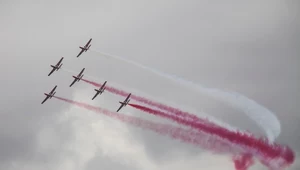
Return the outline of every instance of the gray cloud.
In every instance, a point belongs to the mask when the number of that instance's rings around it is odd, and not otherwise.
[[[99,169],[99,167],[106,169],[132,169],[134,170],[138,168],[134,167],[133,167],[129,165],[124,164],[120,164],[120,162],[116,161],[113,160],[108,158],[100,152],[95,154],[97,155],[91,159],[86,165],[86,168],[84,169],[90,170],[94,170]]]
[[[233,125],[250,130],[259,135],[263,134],[256,124],[237,110],[172,82],[121,62],[108,59],[93,51],[84,54],[79,58],[75,58],[79,45],[93,37],[92,49],[127,57],[131,59],[212,87],[228,89],[242,93],[275,112],[282,124],[282,132],[278,141],[289,145],[298,152],[300,148],[297,142],[300,138],[296,135],[299,128],[299,120],[297,103],[300,99],[299,86],[299,23],[296,19],[300,13],[295,1],[258,1],[240,2],[236,1],[216,2],[191,0],[187,1],[122,1],[118,0],[84,1],[16,1],[1,1],[0,12],[1,25],[0,29],[1,47],[0,55],[2,60],[0,70],[3,74],[0,86],[2,90],[0,128],[0,169],[67,169],[95,169],[102,166],[111,169],[135,169],[174,169],[174,164],[178,167],[188,164],[190,169],[202,167],[207,169],[214,168],[201,160],[206,159],[219,160],[219,156],[210,156],[192,146],[125,125],[126,132],[119,132],[119,124],[82,110],[72,107],[68,104],[54,100],[49,100],[43,105],[38,104],[43,100],[43,93],[49,91],[54,85],[58,84],[57,95],[88,101],[93,95],[92,87],[80,82],[71,88],[67,87],[72,80],[70,73],[59,71],[48,77],[49,65],[55,63],[61,56],[65,57],[64,68],[76,71],[86,67],[86,74],[112,81],[176,104],[194,112],[202,110]],[[124,98],[104,94],[93,103],[114,110],[118,101]],[[231,159],[221,157],[220,160],[226,160],[222,168],[232,169]],[[148,117],[127,107],[123,112],[127,111],[136,116]],[[119,136],[123,137],[126,145],[114,139]],[[132,157],[135,161],[124,163],[124,158]],[[125,150],[124,147],[131,148],[135,153]],[[300,166],[295,164],[295,168]]]

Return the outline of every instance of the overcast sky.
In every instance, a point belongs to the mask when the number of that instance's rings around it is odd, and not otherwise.
[[[98,169],[177,170],[185,169],[228,170],[234,169],[230,156],[213,155],[194,146],[130,126],[108,118],[54,99],[47,101],[44,105],[40,104],[44,97],[43,93],[48,92],[57,84],[57,95],[114,110],[119,106],[117,102],[124,99],[106,92],[92,101],[93,87],[83,82],[76,83],[72,88],[68,87],[72,81],[71,74],[61,70],[48,77],[51,69],[49,65],[55,63],[64,55],[64,68],[78,72],[85,66],[85,74],[103,80],[107,80],[144,93],[164,101],[177,104],[187,109],[197,112],[203,111],[221,120],[239,128],[251,131],[257,135],[264,134],[255,123],[242,112],[178,84],[120,61],[105,58],[95,51],[101,51],[115,55],[126,57],[154,68],[180,76],[206,86],[235,91],[255,100],[275,113],[281,123],[282,132],[276,142],[289,145],[296,153],[300,152],[299,140],[300,117],[297,107],[300,100],[300,66],[299,48],[300,40],[299,2],[291,0],[254,0],[248,1],[226,0],[209,1],[201,0],[90,0],[53,0],[49,1],[33,0],[0,0],[0,11],[1,79],[0,160],[0,169],[11,170],[15,169],[34,170],[40,169],[51,170],[94,170]],[[84,45],[89,38],[93,38],[91,50],[77,58],[80,45]],[[126,106],[121,112],[128,114],[145,117],[143,113]],[[250,169],[267,169],[258,163]],[[298,169],[300,165],[297,161],[290,169]]]

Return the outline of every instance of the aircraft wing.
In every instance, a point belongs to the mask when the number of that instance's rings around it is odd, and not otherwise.
[[[69,87],[71,87],[77,80],[78,79],[74,79],[72,83],[71,83]]]
[[[80,73],[79,73],[77,77],[82,76],[80,75],[84,72],[85,68],[83,68]]]
[[[57,84],[51,91],[50,94],[52,94],[55,90],[57,88]]]
[[[92,99],[93,100],[96,98],[99,93],[100,92],[97,92]]]
[[[59,66],[62,61],[64,57],[62,57],[56,65],[57,66]]]
[[[118,112],[124,105],[125,104],[121,104],[121,105],[116,112]]]
[[[130,93],[125,100],[125,102],[128,101],[128,100],[131,95],[131,93]]]
[[[49,96],[45,96],[47,97],[43,100],[41,104],[43,104],[47,99],[48,101]]]
[[[78,57],[84,52],[83,48],[77,56]]]
[[[85,46],[85,47],[89,47],[88,46],[90,43],[92,39],[92,37],[87,43]]]
[[[106,87],[105,86],[107,82],[106,80],[102,86],[102,87]]]
[[[99,88],[99,90],[103,90],[105,86],[107,81],[105,81],[103,85]]]
[[[55,70],[55,69],[54,67],[48,75],[49,77]]]

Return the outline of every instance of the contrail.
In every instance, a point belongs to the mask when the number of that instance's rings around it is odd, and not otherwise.
[[[256,102],[238,93],[234,92],[227,92],[219,89],[213,88],[209,88],[202,85],[199,85],[191,81],[186,80],[175,75],[173,75],[159,71],[153,68],[148,67],[141,64],[125,58],[117,56],[112,55],[98,51],[92,50],[93,51],[101,54],[109,58],[113,58],[118,60],[123,61],[149,71],[158,75],[180,83],[186,86],[194,89],[202,93],[220,100],[232,106],[241,110],[249,117],[257,123],[265,132],[267,136],[270,141],[274,141],[278,137],[281,132],[281,126],[279,121],[277,117],[271,111],[264,107],[260,105]]]
[[[256,156],[260,161],[266,165],[271,168],[280,168],[285,167],[289,165],[294,162],[295,156],[293,151],[287,146],[283,146],[276,144],[271,144],[264,140],[255,138],[254,135],[245,134],[241,132],[233,132],[227,129],[220,127],[214,126],[210,126],[204,123],[198,122],[194,122],[183,119],[182,118],[167,114],[161,111],[153,109],[143,106],[135,104],[127,104],[135,108],[145,112],[172,120],[180,124],[196,129],[201,132],[206,133],[213,135],[220,140],[222,140],[232,144],[241,149],[252,155]]]
[[[146,98],[139,96],[135,94],[131,94],[131,99],[146,104],[150,106],[156,107],[160,109],[174,114],[178,116],[182,117],[186,119],[202,122],[208,123],[212,126],[217,126],[219,125],[228,129],[231,129],[232,131],[236,131],[237,129],[223,122],[221,122],[217,120],[212,117],[210,117],[210,121],[208,118],[204,119],[200,118],[199,117],[195,115],[170,106],[165,105]],[[121,96],[126,97],[129,93],[111,86],[110,85],[106,85],[106,90],[110,92]],[[82,81],[86,82],[97,87],[101,87],[102,85],[101,83],[97,83],[93,81],[92,81],[82,78]]]

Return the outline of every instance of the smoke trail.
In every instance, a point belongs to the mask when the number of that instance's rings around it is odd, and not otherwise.
[[[120,121],[142,128],[146,130],[151,130],[159,134],[168,136],[174,139],[180,140],[184,142],[193,144],[201,148],[209,150],[215,153],[229,154],[238,155],[250,155],[243,152],[245,151],[240,151],[231,143],[227,143],[221,140],[219,140],[212,135],[206,133],[193,131],[194,130],[187,130],[182,128],[164,124],[156,123],[138,118],[132,116],[119,114],[100,108],[83,103],[74,101],[59,97],[55,96],[53,97],[66,102],[76,105],[83,108],[103,114],[109,117],[114,118]],[[251,164],[247,164],[247,162],[251,162],[252,158],[251,156],[246,157],[242,156],[235,156],[234,159],[235,167],[237,167],[236,165],[238,162],[238,168],[235,170],[247,170]]]
[[[251,154],[240,154],[242,155],[237,155],[233,157],[233,160],[235,165],[235,169],[238,170],[246,170],[251,166],[255,163],[254,162],[253,158]]]
[[[172,120],[180,124],[188,126],[196,129],[201,132],[210,134],[215,136],[221,140],[228,141],[226,142],[232,143],[238,147],[257,157],[265,164],[270,167],[275,168],[288,166],[289,164],[293,163],[295,156],[293,151],[289,147],[285,146],[281,146],[277,144],[271,144],[266,141],[262,139],[256,139],[253,135],[245,134],[241,132],[232,132],[227,129],[215,126],[210,126],[204,123],[188,121],[175,116],[166,114],[166,113],[143,106],[135,104],[127,104],[133,107],[145,112]]]
[[[268,149],[268,143],[263,143],[267,149],[259,150],[253,153],[252,148],[258,147],[260,149],[257,145],[259,145],[264,141],[256,140],[256,142],[252,142],[252,146],[249,148],[241,146],[241,144],[234,144],[237,143],[243,143],[238,139],[234,139],[229,143],[225,140],[220,140],[218,139],[220,135],[216,133],[207,133],[200,131],[199,132],[189,131],[181,128],[163,124],[155,123],[130,116],[126,115],[119,114],[100,108],[83,103],[74,101],[67,99],[59,97],[54,96],[54,98],[82,107],[89,110],[94,111],[119,120],[125,123],[137,126],[144,129],[148,129],[160,134],[169,136],[170,137],[181,140],[181,141],[191,143],[203,148],[207,148],[211,149],[215,152],[219,152],[230,153],[235,155],[240,154],[240,159],[238,156],[235,158],[235,166],[242,167],[246,167],[251,164],[252,156],[250,155],[257,155],[260,161],[269,167],[274,169],[283,168],[294,162],[294,155],[292,151],[287,147],[282,147],[278,145],[271,145]],[[242,134],[237,134],[234,136],[241,136]],[[283,151],[277,154],[275,154],[279,151]],[[247,165],[240,165],[244,163]],[[242,170],[241,168],[236,170]]]
[[[210,126],[217,126],[216,124],[221,125],[219,126],[225,127],[233,131],[236,131],[237,129],[230,126],[213,118],[209,118],[213,120],[212,121],[208,119],[202,119],[194,115],[187,112],[182,111],[179,109],[168,106],[154,101],[152,101],[143,97],[138,96],[132,93],[131,98],[132,99],[148,105],[159,108],[159,109],[164,110],[168,112],[173,113],[178,116],[188,119],[196,121],[203,122],[210,124]],[[112,93],[126,97],[129,93],[119,89],[113,87],[108,85],[106,85],[106,90]],[[101,87],[103,85],[99,83],[98,83],[85,79],[82,78],[82,81],[86,82],[93,85],[97,87]]]
[[[79,72],[80,71],[76,72],[74,71],[66,68],[62,68],[60,69],[71,74],[77,75]]]
[[[136,100],[145,104],[152,106],[168,111],[173,112],[179,116],[186,117],[195,120],[199,120],[199,118],[197,116],[187,113],[182,112],[177,110],[177,109],[167,106],[164,105],[153,101],[151,101],[142,97],[132,94],[131,97],[131,99]],[[122,90],[106,85],[106,90],[112,93],[125,97],[130,93],[128,93]],[[85,79],[82,78],[83,81],[93,85],[97,87],[101,87],[103,85],[99,83],[98,83]]]
[[[135,126],[145,129],[151,130],[157,133],[171,137],[175,139],[178,139],[184,142],[193,144],[199,147],[210,150],[217,153],[222,153],[233,154],[231,153],[239,154],[238,150],[234,150],[232,146],[223,141],[215,139],[213,136],[204,133],[173,126],[159,123],[155,123],[151,121],[135,117],[129,115],[119,114],[115,112],[108,111],[108,110],[83,103],[56,96],[52,96],[55,98],[68,103],[73,104],[79,107],[87,109],[98,113],[103,114],[109,117],[114,118],[125,123],[128,123]]]
[[[202,93],[220,100],[228,104],[241,110],[249,117],[253,120],[265,131],[267,136],[270,141],[274,141],[279,135],[281,131],[280,123],[277,117],[271,111],[255,102],[255,101],[248,98],[238,93],[234,92],[227,92],[219,89],[213,88],[209,88],[202,85],[199,85],[191,81],[186,80],[177,76],[162,72],[152,68],[148,67],[136,62],[126,59],[122,57],[116,56],[93,50],[91,50],[101,54],[105,56],[123,61],[141,68],[149,71],[158,75],[180,83],[184,85],[197,90],[197,91]]]

